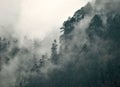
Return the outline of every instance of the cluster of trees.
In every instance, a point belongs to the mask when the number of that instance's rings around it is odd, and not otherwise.
[[[6,38],[2,37],[0,37],[0,71],[2,66],[5,62],[5,64],[9,63],[10,59],[13,59],[19,50],[19,48],[17,46],[17,39],[14,39],[10,40]]]
[[[16,64],[17,68],[15,76],[16,80],[16,82],[15,87],[24,87],[30,84],[30,82],[32,83],[34,79],[39,78],[39,80],[42,76],[41,68],[45,67],[50,63],[54,65],[58,64],[57,63],[58,56],[57,49],[58,51],[57,46],[57,42],[58,41],[54,40],[52,45],[51,46],[51,56],[49,57],[46,52],[45,54],[40,54],[38,50],[36,48],[36,43],[38,44],[42,44],[38,42],[41,42],[39,41],[36,42],[36,39],[35,42],[32,40],[27,39],[29,38],[24,38],[24,41],[28,43],[27,45],[23,46],[20,44],[20,40],[16,38],[10,38],[4,37],[0,37],[0,73],[4,68],[4,66],[10,66],[8,65],[17,58],[18,58],[18,64]],[[38,46],[37,44],[37,48],[39,48]],[[13,63],[15,63],[14,61]]]
[[[120,63],[119,65],[120,59],[120,40],[117,38],[120,37],[120,14],[118,13],[113,13],[115,12],[111,13],[104,14],[100,13],[94,13],[94,15],[91,20],[88,27],[85,30],[86,38],[84,38],[88,41],[81,47],[79,43],[83,41],[79,41],[79,38],[82,37],[80,32],[78,36],[71,31],[75,30],[73,27],[71,30],[68,34],[64,33],[68,38],[71,33],[73,37],[76,36],[78,40],[75,44],[74,39],[71,39],[67,40],[67,39],[62,37],[65,43],[64,43],[60,46],[64,46],[64,45],[64,44],[68,43],[70,44],[65,45],[66,47],[63,48],[69,48],[70,46],[72,50],[63,51],[67,49],[63,49],[60,51],[65,52],[69,52],[73,55],[67,56],[71,59],[72,57],[72,61],[70,61],[67,65],[65,69],[67,69],[62,73],[66,76],[59,75],[62,77],[60,78],[64,78],[64,83],[62,85],[62,87],[119,87],[120,85],[119,83],[120,79]],[[65,58],[67,58],[63,56],[66,56],[65,53],[62,53],[62,57]],[[105,21],[103,16],[103,14],[106,18],[106,23],[103,22]],[[64,32],[67,31],[67,28],[64,28]],[[77,12],[80,12],[84,9],[82,9]],[[71,22],[71,24],[72,24],[74,25],[75,24]],[[59,82],[63,82],[63,81],[60,80]],[[57,83],[57,84],[61,85],[62,84]]]
[[[10,56],[8,57],[14,58],[19,52],[23,55],[28,55],[24,58],[31,57],[32,54],[32,58],[28,58],[27,62],[25,62],[27,67],[23,67],[18,69],[19,72],[17,76],[18,76],[16,80],[16,87],[120,87],[120,62],[120,42],[119,38],[120,34],[120,14],[104,14],[100,13],[98,14],[97,12],[93,14],[88,27],[86,28],[84,33],[87,35],[84,38],[80,39],[82,37],[81,30],[77,31],[78,36],[77,34],[72,31],[76,31],[74,25],[81,22],[82,19],[89,15],[90,16],[92,10],[92,6],[89,2],[86,6],[76,12],[74,16],[63,23],[62,31],[64,32],[60,38],[61,40],[59,54],[57,50],[58,50],[57,40],[54,40],[52,45],[51,48],[51,56],[43,55],[45,54],[39,55],[35,50],[35,52],[31,52],[29,48],[19,48],[18,45],[9,45],[12,44],[17,44],[18,40],[14,40],[11,42],[5,39],[0,39],[0,47],[1,55],[5,54],[7,52]],[[54,66],[62,66],[59,68],[49,69],[48,69],[47,78],[43,75],[45,73],[42,73],[43,68],[48,68],[49,65],[49,68],[50,68]],[[107,17],[106,24],[104,24],[103,19],[104,15],[105,16]],[[12,50],[8,50],[9,47],[12,47]],[[77,38],[72,38],[75,36]]]

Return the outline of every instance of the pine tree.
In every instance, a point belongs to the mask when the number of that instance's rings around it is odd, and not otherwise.
[[[57,48],[58,44],[57,46],[57,41],[55,39],[52,45],[51,52],[51,59],[52,63],[56,64],[58,59]]]

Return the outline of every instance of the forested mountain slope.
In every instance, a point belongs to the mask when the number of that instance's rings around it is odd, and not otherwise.
[[[52,45],[51,48],[51,57],[46,54],[40,54],[39,52],[40,44],[42,43],[37,40],[33,41],[27,39],[26,38],[24,43],[28,44],[24,46],[19,45],[19,41],[15,37],[11,40],[10,40],[6,38],[1,38],[0,41],[0,61],[1,59],[0,68],[0,77],[1,75],[0,82],[1,80],[0,86],[3,87],[59,87],[120,87],[120,38],[120,14],[119,10],[120,6],[119,7],[120,1],[118,0],[96,0],[94,3],[90,2],[85,6],[80,9],[74,13],[73,17],[69,17],[63,24],[63,25],[60,30],[61,30],[62,35],[60,37],[60,46],[59,46],[58,45],[58,41],[54,40]],[[4,75],[6,75],[11,78],[7,80],[5,79],[8,78]],[[9,71],[11,72],[8,74],[3,72],[6,72]],[[14,69],[10,67],[14,66],[15,66]],[[58,52],[58,46],[59,50]]]

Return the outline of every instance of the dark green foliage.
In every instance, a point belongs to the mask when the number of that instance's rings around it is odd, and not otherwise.
[[[120,34],[120,14],[116,14],[115,16],[110,15],[107,21],[108,21],[108,30],[109,38],[117,42],[120,42],[119,36]]]
[[[63,23],[63,27],[60,28],[63,29],[65,35],[66,35],[73,31],[74,27],[74,22],[76,21],[75,18],[71,17],[73,18],[68,18],[68,20]]]
[[[80,10],[76,11],[74,15],[73,16],[76,20],[76,22],[78,22],[82,19],[87,15],[91,13],[92,11],[92,7],[90,3],[89,2],[86,6],[81,8]]]
[[[57,64],[58,59],[57,46],[57,41],[55,39],[52,45],[51,52],[51,59],[52,63]]]
[[[96,14],[92,19],[88,28],[86,31],[88,35],[88,39],[89,38],[92,40],[97,37],[105,38],[104,35],[105,32],[103,22],[101,18],[101,16]]]

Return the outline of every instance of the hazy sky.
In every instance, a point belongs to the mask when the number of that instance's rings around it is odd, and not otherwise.
[[[23,33],[29,35],[31,37],[38,37],[42,38],[50,32],[54,30],[59,31],[59,27],[62,26],[63,21],[65,21],[68,17],[73,15],[74,12],[86,4],[86,3],[91,0],[0,0],[0,9],[1,13],[0,15],[2,20],[7,21],[9,23],[12,19],[12,21],[14,20],[16,13],[19,17],[17,18],[16,16],[17,22],[15,24],[17,29]]]

